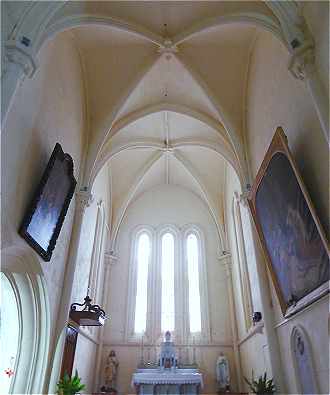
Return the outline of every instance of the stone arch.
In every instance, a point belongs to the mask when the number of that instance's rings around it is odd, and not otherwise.
[[[45,282],[40,264],[38,260],[31,251],[26,248],[19,246],[12,246],[1,250],[2,260],[1,270],[9,280],[14,290],[17,300],[20,325],[20,330],[16,373],[12,385],[12,391],[15,393],[42,393],[45,387],[46,371],[48,359],[50,331],[50,312],[48,295]]]
[[[13,64],[18,64],[22,67],[18,72],[17,81],[22,73],[32,77],[36,67],[34,58],[42,46],[46,41],[62,31],[83,25],[103,25],[122,30],[139,36],[163,49],[167,45],[162,37],[141,26],[107,17],[91,15],[78,9],[71,15],[65,16],[61,9],[66,5],[37,4],[29,9],[24,18],[15,29],[10,38],[10,44],[6,48],[11,51],[10,60]],[[277,25],[272,18],[266,16],[262,13],[249,13],[245,12],[232,15],[226,15],[211,20],[203,21],[196,26],[192,26],[189,30],[174,38],[173,45],[182,41],[194,34],[198,34],[214,26],[237,22],[252,24],[270,32],[283,42],[285,35],[281,29],[288,25],[284,23]],[[227,132],[235,147],[241,167],[241,172],[244,173],[246,167],[244,154],[238,136],[227,118],[225,120]],[[87,159],[86,172],[93,172],[94,162],[97,158],[102,146],[102,134],[104,138],[109,131],[107,128],[101,131],[101,136],[91,149]],[[10,89],[5,88],[5,101],[4,118],[9,106],[10,99],[16,89],[11,85]],[[281,16],[284,22],[288,14],[292,18],[292,10],[282,6],[280,15],[277,11],[277,17]],[[28,38],[31,43],[30,48],[25,48],[19,41],[23,36]],[[223,119],[224,113],[218,105],[217,110]],[[89,174],[85,174],[85,185],[89,182]],[[197,81],[194,72],[192,76],[200,85],[202,81]],[[248,183],[248,174],[245,174],[245,183]],[[15,81],[11,79],[7,82],[12,85]],[[189,67],[187,71],[192,72]],[[201,87],[205,90],[203,83]]]
[[[303,394],[314,394],[319,393],[318,388],[314,367],[312,350],[309,338],[307,333],[303,327],[299,325],[294,327],[291,333],[291,351],[298,391]]]

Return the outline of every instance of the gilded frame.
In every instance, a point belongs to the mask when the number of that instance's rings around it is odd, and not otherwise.
[[[248,202],[265,257],[267,266],[271,276],[283,315],[287,317],[297,312],[329,292],[329,245],[308,193],[287,144],[287,139],[282,128],[278,127],[261,165],[249,195]],[[311,272],[307,262],[314,262],[315,270],[323,271],[323,276],[319,285],[315,279],[316,286],[312,289],[304,288],[300,285],[308,282],[301,274],[299,293],[295,295],[293,291],[289,300],[288,298],[288,289],[299,289],[291,285],[298,281],[298,276],[289,276],[287,281],[284,273],[299,273],[304,264],[306,273]],[[288,164],[286,171],[280,173],[281,177],[276,180],[273,174],[279,174],[279,170],[273,171],[275,163]],[[288,180],[287,188],[276,189],[277,181],[286,176]],[[263,200],[264,191],[271,191],[273,187],[274,194]],[[282,210],[274,210],[275,206],[279,207],[279,201],[285,203]],[[313,260],[308,256],[299,254],[301,251],[312,254],[314,253]],[[302,237],[312,231],[312,241]],[[296,206],[289,206],[293,201],[294,196]],[[305,249],[300,247],[305,243]],[[297,231],[306,231],[301,234]],[[294,272],[293,267],[298,267]],[[295,191],[295,195],[289,191]],[[296,220],[300,217],[300,223]],[[318,252],[320,264],[318,264]],[[294,217],[295,222],[290,219]],[[316,245],[319,249],[314,248]]]

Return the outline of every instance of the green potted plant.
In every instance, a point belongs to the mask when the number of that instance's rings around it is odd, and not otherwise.
[[[261,395],[262,394],[274,394],[276,389],[272,379],[267,379],[267,372],[265,372],[263,376],[259,376],[258,380],[255,380],[254,377],[253,370],[252,373],[252,378],[250,382],[245,376],[244,379],[248,385],[252,393]]]
[[[58,382],[57,387],[57,393],[60,395],[73,395],[78,393],[82,390],[85,389],[85,385],[81,383],[81,379],[78,375],[78,371],[76,369],[74,377],[70,377],[66,371],[62,379]]]

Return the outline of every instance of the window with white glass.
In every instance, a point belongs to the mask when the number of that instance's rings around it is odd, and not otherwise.
[[[174,272],[174,237],[171,233],[167,233],[162,236],[162,240],[161,263],[161,280],[162,284],[161,311],[161,326],[162,332],[170,331],[174,331],[175,327],[175,317]]]
[[[186,238],[187,247],[186,251],[187,251],[188,276],[189,294],[189,327],[191,333],[196,333],[201,332],[201,302],[200,293],[199,270],[199,249],[198,242],[197,238],[195,234],[191,233]]]
[[[166,224],[155,229],[147,226],[140,226],[133,232],[131,262],[131,267],[129,273],[129,287],[126,335],[128,341],[136,341],[144,336],[146,341],[155,342],[168,330],[173,333],[177,341],[181,339],[195,340],[208,343],[209,338],[208,296],[204,244],[203,234],[198,226],[192,225],[186,226],[180,229],[174,225]]]
[[[135,308],[134,333],[144,333],[146,329],[147,312],[148,290],[148,273],[150,254],[150,239],[147,233],[142,233],[139,237],[138,241],[137,250],[137,274],[136,295]]]

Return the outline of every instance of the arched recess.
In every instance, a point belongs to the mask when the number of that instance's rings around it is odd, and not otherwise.
[[[11,246],[1,251],[2,264],[1,270],[9,280],[14,290],[17,301],[20,326],[19,340],[15,374],[12,383],[12,393],[43,393],[46,385],[46,370],[48,363],[48,359],[50,332],[50,314],[48,294],[46,288],[45,280],[38,260],[31,251],[19,246]]]
[[[304,328],[299,325],[294,327],[291,334],[291,349],[292,357],[295,373],[297,385],[299,393],[304,394],[315,394],[319,393],[318,386],[316,379],[312,350],[308,336]]]

